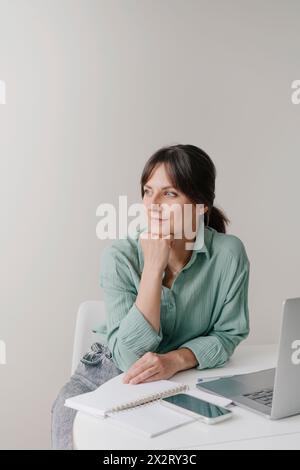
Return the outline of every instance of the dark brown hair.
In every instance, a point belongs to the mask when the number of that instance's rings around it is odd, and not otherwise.
[[[217,231],[222,233],[226,233],[226,225],[230,222],[224,212],[213,205],[215,197],[215,190],[216,168],[210,157],[200,148],[193,145],[176,144],[176,145],[162,147],[153,154],[146,163],[141,176],[141,189],[142,199],[144,196],[144,186],[150,178],[154,169],[161,164],[165,164],[166,170],[173,186],[187,196],[193,203],[204,204],[208,206],[208,210],[204,214],[204,224],[213,228]]]

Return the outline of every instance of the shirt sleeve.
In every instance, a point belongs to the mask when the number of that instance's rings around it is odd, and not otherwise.
[[[129,267],[126,259],[122,259],[122,254],[116,250],[109,247],[104,249],[101,260],[100,281],[100,286],[103,288],[106,313],[107,337],[107,344],[112,354],[113,359],[118,368],[125,372],[129,367],[147,352],[155,352],[163,337],[161,327],[158,334],[135,304],[137,292],[131,276]]]
[[[230,255],[225,267],[222,276],[222,281],[227,287],[227,293],[219,314],[214,324],[212,329],[207,336],[201,336],[191,339],[180,346],[180,348],[189,348],[194,354],[198,362],[197,369],[215,368],[223,366],[228,360],[233,353],[237,345],[249,335],[249,319],[248,296],[250,265],[248,258],[243,248],[239,256]]]

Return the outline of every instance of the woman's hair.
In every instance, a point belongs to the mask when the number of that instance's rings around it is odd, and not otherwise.
[[[186,195],[193,203],[204,204],[208,206],[208,210],[204,213],[204,224],[213,228],[217,231],[222,233],[226,233],[226,226],[230,221],[224,213],[224,212],[213,205],[215,197],[215,190],[216,168],[210,157],[200,148],[193,145],[178,144],[161,148],[152,155],[146,163],[141,176],[141,187],[142,199],[144,196],[144,186],[150,178],[154,169],[161,164],[165,164],[167,173],[174,187]]]

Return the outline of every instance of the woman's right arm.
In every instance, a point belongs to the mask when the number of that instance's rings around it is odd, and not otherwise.
[[[107,343],[116,364],[121,370],[126,371],[135,362],[147,352],[155,352],[162,339],[162,334],[160,326],[160,302],[163,267],[167,262],[169,254],[167,241],[167,248],[157,240],[146,240],[143,271],[138,293],[132,279],[130,272],[121,252],[110,247],[106,248],[102,254],[100,278],[100,285],[103,289],[106,313]]]
[[[157,332],[160,330],[160,310],[161,298],[162,276],[168,262],[169,254],[172,241],[169,239],[154,239],[148,238],[142,233],[140,239],[144,257],[144,265],[138,295],[135,303],[137,307]]]
[[[158,333],[160,329],[160,310],[161,296],[162,278],[162,274],[158,271],[154,271],[148,267],[144,267],[142,274],[141,279],[139,290],[135,303],[137,307],[154,329]]]

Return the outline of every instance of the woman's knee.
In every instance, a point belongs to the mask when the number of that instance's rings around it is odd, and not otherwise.
[[[61,389],[52,405],[51,410],[52,414],[60,412],[64,410],[64,404],[66,399],[76,395],[77,393],[77,388],[74,384],[72,380],[71,380],[65,384]]]
[[[72,397],[80,394],[89,392],[90,388],[85,384],[71,377],[70,381],[65,384],[60,391],[52,405],[51,410],[51,441],[52,449],[67,449],[71,450],[73,447],[73,424],[77,411],[65,406],[65,400]]]
[[[72,449],[72,445],[73,423],[76,415],[76,411],[65,406],[65,400],[74,396],[92,391],[104,383],[122,372],[113,362],[107,348],[102,347],[97,349],[96,354],[92,355],[92,360],[87,361],[89,365],[81,361],[78,365],[73,376],[62,388],[52,405],[51,409],[52,421],[51,432],[53,449]],[[89,354],[87,359],[90,359]]]

